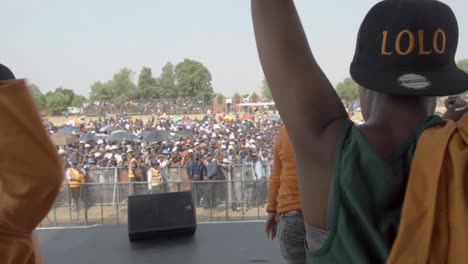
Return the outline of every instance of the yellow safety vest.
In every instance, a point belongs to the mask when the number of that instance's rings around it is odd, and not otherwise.
[[[77,170],[73,168],[70,168],[71,174],[71,178],[69,181],[69,187],[72,188],[77,188],[81,187],[81,184],[86,182],[85,181],[83,174],[82,174]]]
[[[140,163],[134,158],[132,158],[129,165],[129,178],[141,178]],[[137,168],[133,170],[132,171],[132,166],[133,162],[136,162],[137,166]]]
[[[161,175],[159,171],[153,168],[150,168],[152,175],[152,180],[151,178],[152,183],[160,183],[162,179]]]

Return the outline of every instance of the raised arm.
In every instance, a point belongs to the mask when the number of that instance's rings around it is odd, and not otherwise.
[[[328,198],[332,178],[336,144],[339,132],[348,116],[344,107],[332,86],[316,62],[310,49],[296,9],[293,0],[251,0],[254,29],[261,63],[277,107],[287,128],[290,138],[295,150],[300,192],[306,224],[325,229],[327,225]]]
[[[287,127],[292,140],[296,144],[304,138],[319,140],[330,124],[337,120],[348,118],[347,114],[338,96],[329,81],[315,61],[310,49],[293,0],[252,0],[252,12],[254,28],[259,56],[265,74],[277,107]]]

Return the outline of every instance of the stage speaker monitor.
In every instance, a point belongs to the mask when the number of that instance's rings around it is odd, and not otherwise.
[[[191,192],[172,192],[168,193],[161,193],[157,194],[129,196],[128,201],[128,226],[129,240],[133,242],[141,240],[156,239],[177,236],[190,236],[194,234],[196,229],[196,215]]]

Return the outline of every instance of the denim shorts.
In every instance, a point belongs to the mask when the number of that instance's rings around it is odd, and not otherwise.
[[[278,236],[283,257],[288,264],[306,264],[306,256],[304,246],[304,242],[306,237],[306,233],[303,216],[300,210],[295,210],[283,214],[279,214]]]

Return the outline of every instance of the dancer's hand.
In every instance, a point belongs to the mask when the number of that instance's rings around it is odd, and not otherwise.
[[[452,120],[456,122],[466,113],[468,113],[468,105],[465,99],[458,97],[456,101],[452,102],[450,102],[447,98],[444,102],[447,110],[445,114],[443,116],[444,119],[448,119]]]
[[[266,226],[266,230],[267,238],[270,238],[270,233],[271,235],[271,239],[274,240],[276,236],[277,232],[277,223],[278,225],[277,218],[277,214],[275,213],[269,213],[267,217]]]

